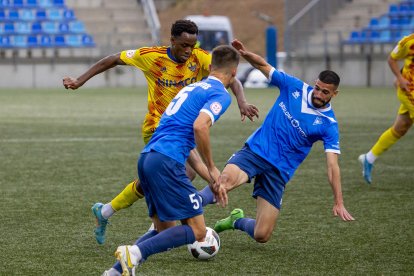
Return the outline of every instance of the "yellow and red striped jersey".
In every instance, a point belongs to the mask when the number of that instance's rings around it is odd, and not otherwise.
[[[391,54],[392,59],[404,59],[404,66],[402,72],[402,76],[406,79],[411,82],[414,82],[414,34],[409,34],[411,35],[406,36],[399,41],[397,45],[394,49]]]
[[[135,66],[143,72],[147,81],[148,89],[148,110],[143,123],[142,130],[144,142],[147,143],[158,125],[161,116],[171,101],[181,89],[191,83],[199,81],[209,75],[209,66],[211,62],[211,54],[199,48],[195,48],[188,60],[184,63],[178,63],[172,55],[170,47],[164,46],[160,47],[144,47],[134,50],[121,51],[121,60],[128,65]]]

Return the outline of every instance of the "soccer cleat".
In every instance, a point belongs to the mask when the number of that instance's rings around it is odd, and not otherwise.
[[[108,219],[106,219],[102,216],[102,212],[101,211],[104,204],[100,203],[95,203],[92,207],[92,211],[93,213],[96,218],[96,227],[94,231],[96,240],[99,244],[103,244],[105,241],[105,235],[106,227],[108,223]]]
[[[137,246],[119,246],[115,252],[115,256],[120,263],[123,271],[122,276],[135,276],[135,269],[136,265],[138,265],[140,260],[138,256],[140,256],[139,250]]]
[[[233,229],[234,231],[234,225],[235,221],[241,218],[244,218],[244,213],[242,209],[234,209],[227,218],[225,218],[216,222],[214,228],[214,230],[218,233],[222,232],[223,231]]]
[[[113,268],[110,269],[105,271],[104,272],[101,276],[122,276],[122,274],[115,269]]]
[[[372,164],[367,161],[366,154],[361,154],[358,158],[359,162],[362,164],[362,173],[365,180],[368,184],[371,184],[372,180],[371,173],[373,166],[373,164]]]

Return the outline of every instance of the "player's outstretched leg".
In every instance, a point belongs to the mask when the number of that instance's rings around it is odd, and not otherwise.
[[[105,219],[102,215],[102,207],[105,205],[102,203],[95,203],[92,207],[92,211],[94,215],[96,218],[96,226],[94,231],[96,240],[99,244],[103,244],[105,241],[105,235],[106,227],[108,223],[108,219]]]
[[[234,225],[235,221],[239,219],[244,218],[244,213],[242,209],[238,209],[238,208],[232,211],[228,217],[218,221],[215,223],[214,230],[218,233],[219,233],[226,230],[230,230],[230,229],[234,230]]]
[[[371,184],[372,180],[371,171],[372,173],[373,164],[369,163],[367,159],[366,154],[361,154],[358,159],[359,161],[362,165],[362,173],[365,180],[368,184]]]

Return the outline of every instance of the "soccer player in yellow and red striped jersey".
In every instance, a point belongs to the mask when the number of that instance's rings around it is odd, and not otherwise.
[[[378,157],[396,143],[400,138],[406,134],[413,124],[414,116],[414,34],[411,34],[402,38],[389,56],[388,63],[393,73],[396,77],[397,94],[398,98],[401,103],[399,108],[398,113],[393,125],[382,134],[368,153],[359,156],[359,160],[362,164],[364,180],[370,185],[372,181],[371,173],[373,168],[373,164]],[[398,62],[400,60],[404,60],[404,65],[401,71]]]
[[[148,111],[143,122],[142,131],[144,142],[148,142],[158,125],[161,116],[170,102],[183,87],[207,77],[210,70],[211,57],[210,53],[195,47],[197,42],[198,28],[196,24],[189,20],[177,20],[171,27],[171,45],[163,47],[144,47],[134,50],[129,50],[105,57],[96,63],[83,74],[77,78],[67,77],[63,78],[63,84],[66,89],[77,89],[94,76],[118,65],[129,65],[140,69],[146,77],[148,88]],[[105,231],[108,220],[115,212],[130,206],[136,201],[144,196],[138,180],[134,180],[126,186],[127,187],[108,204],[97,203],[91,208],[97,219],[97,225],[95,229],[95,236],[98,243],[103,244],[105,240]],[[240,111],[242,122],[247,117],[251,120],[259,115],[256,106],[247,103],[244,94],[240,81],[236,80],[230,88],[236,96]],[[189,158],[186,166],[188,176],[192,179],[196,176],[194,170],[204,179],[210,179],[207,170],[195,150]]]

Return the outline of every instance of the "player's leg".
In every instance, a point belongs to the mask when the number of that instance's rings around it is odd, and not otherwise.
[[[111,202],[105,204],[101,203],[95,203],[92,207],[92,211],[96,219],[96,227],[94,231],[96,240],[100,244],[104,244],[105,240],[106,227],[108,223],[108,219],[116,212],[122,209],[124,209],[132,205],[136,201],[143,198],[143,192],[140,187],[140,183],[138,179],[128,184],[121,193],[116,196]]]
[[[408,112],[403,113],[401,114],[402,107],[392,127],[388,129],[382,134],[374,145],[368,153],[359,156],[359,161],[361,162],[363,169],[363,175],[366,182],[370,184],[372,181],[372,173],[373,165],[377,158],[386,151],[394,145],[400,138],[406,134],[411,127],[413,123],[413,121]]]

